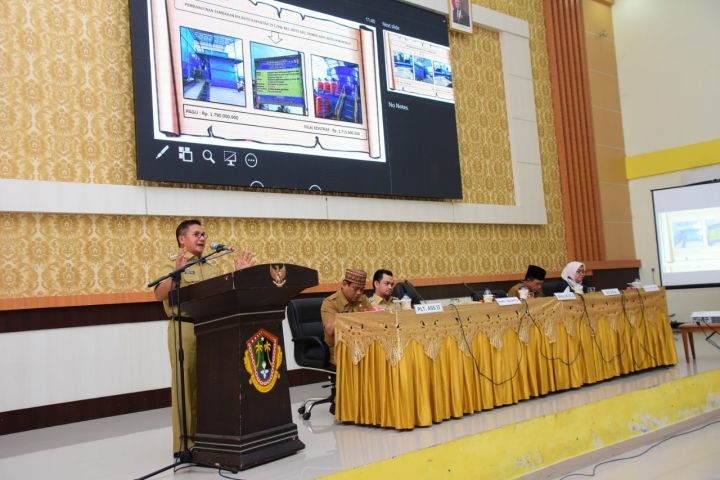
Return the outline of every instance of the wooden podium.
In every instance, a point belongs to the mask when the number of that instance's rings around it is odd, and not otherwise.
[[[282,325],[287,303],[304,289],[318,284],[317,270],[290,264],[262,264],[187,286],[180,290],[181,309],[194,319],[197,342],[197,429],[192,458],[196,462],[242,470],[292,454],[304,448],[292,419],[286,359],[292,352],[285,352]]]

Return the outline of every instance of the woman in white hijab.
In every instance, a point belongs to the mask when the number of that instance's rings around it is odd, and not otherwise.
[[[583,288],[583,280],[585,276],[585,266],[582,262],[574,261],[570,261],[564,268],[561,273],[561,277],[569,286],[564,290],[567,292],[574,292],[576,287]]]

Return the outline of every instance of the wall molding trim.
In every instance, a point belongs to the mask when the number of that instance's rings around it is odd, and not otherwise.
[[[170,387],[157,389],[68,402],[9,411],[0,412],[0,435],[3,435],[77,422],[162,408],[170,407]],[[290,387],[326,381],[328,377],[321,372],[307,369],[288,370],[288,379]]]
[[[642,154],[627,156],[625,160],[626,174],[629,180],[698,168],[718,164],[720,157],[720,139],[708,141]]]

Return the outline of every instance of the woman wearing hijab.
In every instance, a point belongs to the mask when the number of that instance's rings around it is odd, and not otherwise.
[[[583,281],[585,276],[585,266],[583,262],[573,261],[567,264],[563,269],[559,280],[546,281],[543,285],[543,291],[546,296],[551,296],[556,293],[569,292],[575,292],[575,288],[576,286],[584,289]]]
[[[561,273],[561,278],[565,281],[568,286],[564,291],[567,292],[575,292],[577,288],[583,289],[583,282],[585,275],[585,266],[583,263],[576,261],[570,261],[564,268]]]

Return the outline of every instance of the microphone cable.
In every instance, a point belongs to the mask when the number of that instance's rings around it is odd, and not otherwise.
[[[655,448],[667,442],[681,437],[685,435],[691,434],[720,423],[720,420],[715,420],[689,430],[671,435],[650,445],[642,451],[636,454],[623,457],[617,457],[602,461],[594,465],[590,473],[569,473],[558,478],[558,480],[563,480],[575,477],[583,477],[587,478],[595,476],[599,467],[613,463],[636,459],[646,454]]]
[[[473,361],[477,374],[488,381],[494,386],[500,386],[516,378],[520,369],[523,353],[522,349],[519,349],[520,353],[520,356],[511,375],[507,378],[498,382],[490,376],[482,372],[478,361],[473,352],[472,346],[468,340],[467,335],[463,326],[459,311],[456,305],[452,304],[451,305],[455,312],[455,319],[460,329],[464,343]],[[469,315],[465,321],[471,321],[471,317]]]
[[[720,323],[717,327],[717,331],[711,323],[704,319],[700,322],[696,322],[699,325],[706,328],[701,328],[701,332],[705,337],[705,341],[709,343],[715,347],[715,348],[720,350],[720,346],[711,338],[716,334],[720,333]]]
[[[552,362],[558,361],[565,366],[570,366],[576,362],[582,350],[582,343],[578,340],[578,349],[572,357],[567,360],[558,356],[557,357],[550,354],[543,350],[547,342],[539,342],[539,350],[541,357],[547,361]],[[547,338],[547,335],[530,312],[527,300],[525,300],[526,312],[524,315],[528,316],[541,338]],[[570,347],[569,341],[567,346]]]
[[[593,328],[592,322],[589,314],[586,300],[584,295],[579,295],[583,306],[583,314],[580,318],[586,317],[588,328],[590,330],[593,344],[597,350],[603,362],[608,363],[614,362],[617,358],[621,358],[626,351],[625,348],[609,358],[606,358],[602,345],[598,339],[598,334],[597,330]]]
[[[635,290],[636,300],[639,307],[639,319],[634,326],[630,320],[630,316],[628,308],[628,300],[626,296],[626,290],[621,292],[623,303],[622,303],[625,320],[631,329],[632,334],[629,341],[635,339],[640,349],[645,353],[645,357],[641,360],[634,355],[632,357],[634,367],[636,371],[647,367],[642,366],[646,364],[648,358],[652,359],[655,364],[654,366],[659,366],[657,357],[653,353],[645,338],[641,338],[639,334],[639,330],[644,327],[646,331],[649,326],[647,321],[645,303],[641,291],[638,289],[632,288]]]

